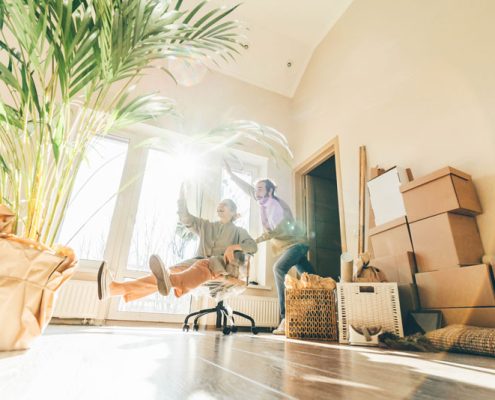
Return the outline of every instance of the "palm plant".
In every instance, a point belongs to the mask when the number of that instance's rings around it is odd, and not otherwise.
[[[155,94],[132,95],[133,86],[148,68],[156,67],[168,72],[160,61],[172,57],[206,57],[214,61],[233,59],[241,45],[241,37],[238,22],[227,19],[237,6],[226,8],[210,8],[204,0],[190,10],[184,12],[181,0],[0,0],[0,203],[5,203],[19,214],[17,231],[20,235],[52,245],[59,230],[66,211],[78,169],[84,159],[86,148],[94,135],[102,135],[127,125],[174,111],[174,101]]]

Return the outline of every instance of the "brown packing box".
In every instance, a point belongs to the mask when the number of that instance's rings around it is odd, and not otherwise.
[[[480,307],[478,308],[450,308],[438,309],[442,312],[444,325],[461,324],[482,327],[495,328],[495,307]]]
[[[437,271],[416,274],[416,279],[421,307],[428,309],[466,307],[479,307],[484,306],[491,307],[495,307],[495,294],[493,278],[493,273],[488,265],[481,264],[479,265],[457,268],[444,269]]]
[[[409,252],[413,252],[413,246],[412,244],[406,217],[402,217],[387,223],[376,227],[369,230],[369,235],[373,250],[374,256],[377,258]]]
[[[410,223],[421,219],[430,217],[445,212],[452,212],[474,216],[480,214],[482,211],[478,197],[470,175],[464,173],[451,167],[445,167],[430,174],[402,185],[400,189],[402,193],[408,219]]]
[[[370,261],[370,265],[380,269],[384,274],[388,282],[392,282],[405,283],[409,284],[414,283],[414,275],[417,271],[413,252],[405,252],[405,253],[389,256],[377,258]]]
[[[418,272],[425,272],[464,265],[472,265],[479,264],[483,255],[483,248],[475,217],[466,216],[450,213],[444,213],[435,216],[411,223],[409,226],[415,253]]]

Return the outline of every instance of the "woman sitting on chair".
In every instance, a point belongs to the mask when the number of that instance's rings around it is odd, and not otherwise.
[[[191,231],[199,236],[199,243],[195,258],[183,261],[167,270],[163,262],[158,255],[152,255],[149,262],[152,274],[136,280],[125,282],[114,281],[112,275],[104,263],[98,271],[98,296],[101,301],[112,296],[122,295],[126,302],[133,301],[151,294],[157,291],[163,296],[167,296],[172,288],[177,298],[206,282],[226,274],[229,264],[233,266],[239,264],[238,252],[254,254],[257,250],[257,244],[244,228],[236,226],[233,222],[237,216],[237,205],[230,199],[222,200],[217,207],[217,214],[220,221],[214,222],[191,215],[188,210],[183,187],[181,187],[178,203],[178,210],[179,220]]]

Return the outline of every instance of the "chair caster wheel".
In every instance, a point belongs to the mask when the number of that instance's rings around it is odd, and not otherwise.
[[[198,331],[199,329],[199,325],[195,324],[193,326],[193,331]]]
[[[237,333],[238,331],[238,327],[236,326],[232,326],[231,328],[231,332],[233,333]]]
[[[252,327],[251,330],[252,334],[257,335],[259,331],[258,332],[258,328],[254,327]]]
[[[182,329],[183,329],[184,332],[188,332],[189,330],[189,326],[188,324],[184,324]]]
[[[231,333],[231,329],[228,327],[224,327],[223,330],[223,334],[225,335],[229,335]]]

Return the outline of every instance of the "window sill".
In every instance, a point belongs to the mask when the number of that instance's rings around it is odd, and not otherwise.
[[[272,287],[268,286],[260,285],[248,285],[247,289],[261,290],[270,291],[272,290]]]

